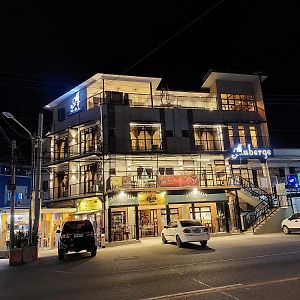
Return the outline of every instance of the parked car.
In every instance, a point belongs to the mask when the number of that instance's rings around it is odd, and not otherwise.
[[[200,242],[201,246],[206,246],[207,242],[210,238],[209,228],[203,225],[198,221],[191,219],[182,219],[175,221],[171,222],[162,230],[161,237],[163,244],[167,243],[168,241],[172,242],[176,242],[178,247],[182,247],[183,243],[190,242]]]
[[[281,227],[284,233],[287,234],[288,234],[293,231],[300,231],[300,213],[295,213],[288,218],[284,219],[281,224]]]
[[[97,251],[97,247],[96,245],[94,229],[91,222],[88,220],[81,220],[77,221],[69,221],[65,223],[62,229],[59,243],[58,244],[58,256],[60,260],[63,260],[66,253],[73,251],[78,252],[82,250],[86,250],[86,251],[91,253],[91,256],[96,256]]]

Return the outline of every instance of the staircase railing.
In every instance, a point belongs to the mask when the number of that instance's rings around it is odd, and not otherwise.
[[[255,197],[260,201],[253,209],[242,216],[242,220],[243,224],[242,223],[243,230],[248,230],[250,227],[254,231],[255,228],[264,221],[267,217],[271,215],[280,207],[284,205],[290,205],[291,199],[287,196],[278,196],[281,197],[286,197],[284,202],[279,200],[277,196],[262,189],[256,186],[248,180],[240,176],[232,177],[233,183],[239,185],[245,190]]]

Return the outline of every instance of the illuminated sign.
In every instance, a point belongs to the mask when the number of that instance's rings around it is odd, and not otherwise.
[[[297,180],[296,176],[292,175],[289,175],[287,179],[287,185],[292,186],[297,186]]]
[[[245,147],[242,146],[242,144],[238,144],[238,146],[232,149],[231,159],[244,158],[262,158],[266,159],[272,155],[272,151],[271,149],[263,148],[251,148],[253,147],[249,144]]]
[[[81,111],[83,109],[80,106],[80,94],[78,91],[72,100],[70,107],[70,111],[69,111],[68,115],[71,115]]]
[[[163,193],[149,192],[142,192],[138,194],[138,204],[141,205],[166,205],[165,196]]]

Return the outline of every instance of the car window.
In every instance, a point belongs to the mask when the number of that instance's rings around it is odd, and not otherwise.
[[[297,214],[292,215],[291,219],[300,219],[300,213],[295,213]]]
[[[91,223],[89,222],[75,221],[73,222],[66,222],[62,230],[62,234],[74,233],[83,232],[89,232],[93,231],[93,228]]]
[[[171,228],[177,228],[178,226],[177,222],[176,221],[172,221],[174,222],[169,223],[168,227]]]
[[[180,221],[182,227],[197,226],[202,226],[202,225],[199,221],[193,220],[184,220]]]

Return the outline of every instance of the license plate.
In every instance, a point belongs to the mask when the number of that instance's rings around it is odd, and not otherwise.
[[[83,234],[74,234],[74,238],[83,237]]]
[[[202,229],[198,228],[200,229],[194,229],[193,232],[196,233],[201,233],[202,231]]]

